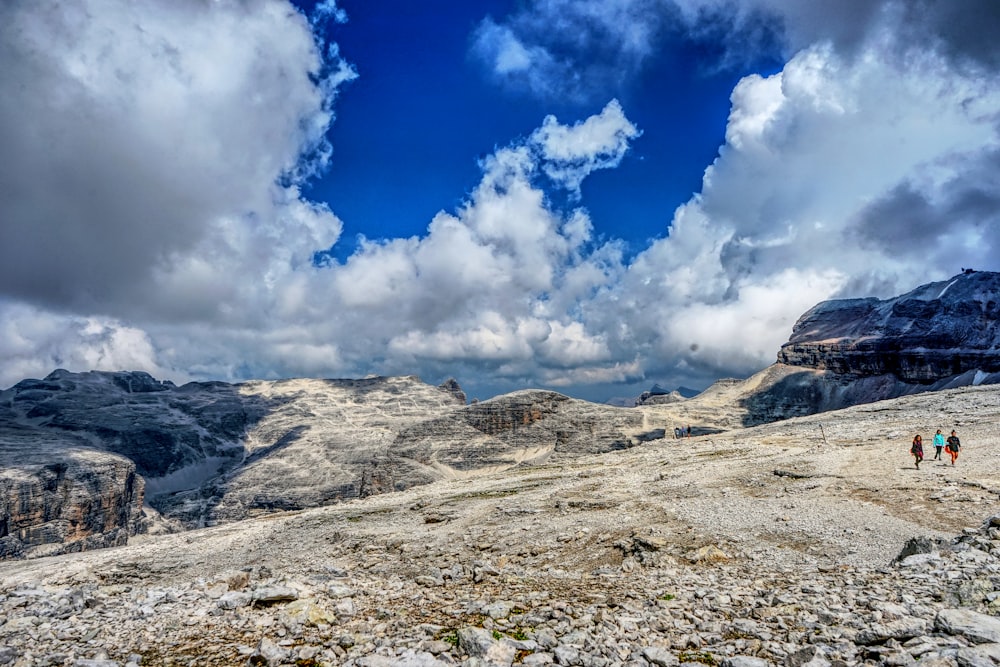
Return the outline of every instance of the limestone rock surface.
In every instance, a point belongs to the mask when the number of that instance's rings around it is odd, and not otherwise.
[[[54,554],[124,544],[128,537],[143,529],[143,478],[136,473],[135,464],[124,457],[62,442],[57,452],[50,455],[23,456],[30,448],[18,449],[17,463],[9,463],[0,468],[0,559]],[[0,454],[10,453],[18,435],[8,429],[0,429]],[[32,445],[38,445],[37,439],[31,438]]]
[[[644,432],[642,413],[575,400],[554,392],[523,391],[470,405],[457,404],[453,391],[424,385],[414,378],[379,378],[372,380],[294,380],[277,383],[247,383],[242,389],[276,402],[276,407],[249,430],[245,441],[247,454],[243,463],[197,489],[173,494],[155,502],[158,509],[191,525],[241,519],[263,511],[298,509],[399,490],[441,479],[490,474],[516,465],[542,462],[552,456],[572,456],[631,447]]]
[[[995,665],[1000,657],[997,622],[1000,609],[1000,386],[930,392],[681,441],[657,439],[602,453],[552,457],[536,465],[510,467],[488,475],[467,475],[302,511],[280,512],[177,534],[136,536],[126,546],[0,563],[0,664],[134,666],[310,665],[328,667],[571,665],[581,666],[872,667]],[[913,434],[956,427],[965,445],[957,464],[927,460],[916,470],[907,450]]]
[[[1,556],[14,557],[35,553],[30,549],[45,543],[78,544],[75,548],[120,542],[130,535],[156,526],[201,527],[281,510],[297,510],[403,489],[441,479],[490,474],[515,466],[626,448],[664,435],[640,412],[574,400],[555,392],[523,391],[466,406],[464,393],[453,379],[436,388],[413,377],[320,380],[302,379],[240,383],[191,383],[178,387],[138,372],[55,372],[42,380],[25,380],[0,394],[0,470],[9,483],[0,523],[11,537]],[[113,507],[130,509],[111,512],[119,522],[77,521],[68,528],[50,507],[53,502],[37,489],[58,486],[61,511],[86,515],[92,505],[103,502],[102,517]],[[77,486],[71,494],[49,478],[57,471],[70,470]],[[22,465],[34,461],[30,476]]]

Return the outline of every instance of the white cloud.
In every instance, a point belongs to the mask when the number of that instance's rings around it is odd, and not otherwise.
[[[436,364],[453,368],[459,364],[476,364],[483,373],[507,377],[536,377],[547,368],[554,379],[568,373],[570,364],[605,364],[610,356],[600,334],[589,332],[571,314],[620,269],[621,254],[615,242],[590,250],[592,223],[584,210],[553,211],[536,180],[551,164],[575,163],[579,178],[623,154],[634,128],[614,102],[600,114],[572,127],[560,125],[553,117],[545,121],[545,134],[535,133],[526,140],[500,149],[482,161],[483,179],[455,214],[439,213],[430,224],[426,236],[377,242],[364,241],[356,254],[325,271],[333,288],[330,308],[339,314],[337,329],[345,334],[341,352],[351,358],[371,358],[374,349],[387,355],[385,368],[404,369]]]
[[[157,350],[147,333],[139,329],[108,318],[60,316],[29,305],[0,301],[0,359],[4,360],[0,374],[0,387],[7,387],[24,378],[41,378],[58,368],[77,370],[104,370],[111,371],[141,369],[154,373],[158,379],[185,380],[187,376],[172,369],[159,366]]]
[[[611,100],[600,113],[570,127],[560,124],[554,116],[545,117],[541,127],[532,134],[531,141],[539,148],[543,161],[542,168],[549,177],[577,196],[583,179],[595,170],[618,167],[627,151],[631,140],[642,134],[626,117],[618,100]]]
[[[726,144],[705,174],[702,191],[676,213],[668,236],[655,242],[634,260],[615,295],[618,304],[630,300],[627,313],[611,311],[629,324],[629,336],[620,338],[621,352],[646,349],[648,367],[703,369],[706,374],[744,374],[770,363],[798,316],[818,301],[836,296],[889,295],[957,273],[962,266],[992,266],[1000,253],[996,233],[983,233],[1000,223],[990,203],[1000,201],[1000,189],[977,176],[996,172],[997,141],[995,118],[1000,106],[1000,89],[976,76],[960,77],[933,54],[911,59],[904,69],[872,50],[847,61],[823,44],[799,53],[773,77],[748,76],[735,88]],[[952,209],[965,215],[939,215]],[[979,185],[963,181],[973,175]]]
[[[320,167],[330,156],[325,133],[332,119],[331,103],[337,86],[354,75],[341,60],[323,60],[305,18],[283,1],[260,0],[244,3],[135,3],[121,0],[51,3],[46,10],[32,3],[5,3],[0,11],[0,89],[19,93],[0,96],[0,182],[5,186],[0,202],[0,287],[5,295],[61,307],[100,309],[121,316],[142,296],[150,308],[183,309],[157,281],[175,272],[178,257],[201,269],[225,259],[231,231],[248,237],[299,205],[275,182],[302,177]],[[327,243],[334,241],[340,226],[328,215]],[[224,284],[208,287],[224,294],[241,286]],[[270,235],[283,244],[289,237],[277,231]]]
[[[698,385],[721,375],[747,374],[771,362],[796,318],[821,299],[842,295],[892,294],[969,266],[995,267],[999,245],[1000,86],[982,70],[990,63],[988,45],[959,51],[944,41],[898,43],[908,32],[929,29],[894,2],[867,11],[863,28],[775,0],[756,5],[784,15],[793,53],[777,75],[747,77],[734,89],[725,145],[706,170],[701,191],[675,212],[667,234],[630,260],[617,240],[603,241],[586,209],[556,209],[546,193],[547,178],[575,195],[590,172],[618,165],[638,131],[615,100],[591,117],[565,124],[550,116],[525,140],[500,148],[482,161],[483,178],[457,210],[437,213],[421,236],[364,242],[345,262],[313,267],[311,253],[337,242],[342,225],[330,207],[304,200],[298,186],[330,156],[324,139],[338,86],[355,75],[333,46],[322,52],[303,17],[278,0],[230,4],[138,4],[121,1],[35,12],[23,3],[0,8],[0,86],[25,94],[0,97],[0,218],[0,385],[65,366],[73,370],[139,368],[169,379],[400,373],[459,377],[463,383],[574,387],[645,379]],[[582,47],[609,30],[605,64],[628,75],[656,48],[671,15],[686,25],[717,15],[711,3],[549,1],[509,23],[483,22],[476,37],[500,74],[534,76],[537,91],[562,82],[591,96],[607,82],[600,71],[578,73],[549,46]],[[543,24],[556,42],[540,41]],[[834,35],[820,39],[825,18]]]
[[[338,7],[335,0],[323,0],[315,5],[311,19],[312,25],[321,25],[326,22],[331,20],[337,23],[346,23],[348,19],[347,13],[343,9]]]

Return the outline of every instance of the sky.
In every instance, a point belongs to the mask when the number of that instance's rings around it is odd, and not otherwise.
[[[651,386],[704,388],[718,378],[746,377],[772,363],[799,316],[823,299],[896,295],[968,268],[1000,270],[1000,3],[991,0],[743,0],[487,0],[482,2],[379,0],[191,0],[136,3],[129,0],[12,0],[0,8],[0,388],[55,370],[142,370],[171,381],[416,375],[433,384],[454,377],[473,399],[525,388],[545,388],[593,401],[636,395]]]

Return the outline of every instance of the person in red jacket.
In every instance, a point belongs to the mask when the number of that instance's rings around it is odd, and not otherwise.
[[[915,460],[916,468],[919,469],[919,465],[923,458],[923,453],[922,438],[918,433],[914,438],[912,443],[910,452],[914,456]]]

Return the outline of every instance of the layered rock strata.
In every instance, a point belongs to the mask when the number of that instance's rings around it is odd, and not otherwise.
[[[83,448],[66,448],[56,456],[36,461],[26,460],[17,465],[0,468],[0,559],[63,553],[124,544],[129,536],[142,530],[143,478],[136,473],[135,464],[124,457]]]
[[[963,273],[948,280],[927,284],[899,297],[883,300],[873,298],[826,301],[816,306],[803,315],[794,326],[790,339],[780,349],[778,361],[789,365],[819,370],[853,378],[871,377],[890,374],[907,383],[928,384],[969,372],[1000,373],[1000,273],[979,271]]]

